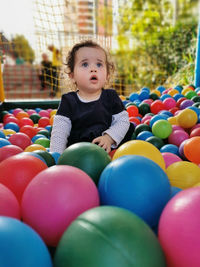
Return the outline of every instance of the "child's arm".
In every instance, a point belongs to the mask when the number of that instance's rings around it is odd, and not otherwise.
[[[53,152],[59,152],[61,155],[66,148],[67,142],[67,140],[70,134],[71,128],[71,122],[69,118],[61,115],[56,115],[54,118],[53,126],[51,134],[50,147],[50,151]]]
[[[122,140],[126,134],[129,128],[130,124],[128,114],[125,110],[117,114],[113,115],[113,119],[110,128],[103,132],[102,135],[94,139],[92,142],[97,144],[103,148],[109,153],[112,147],[114,148],[118,146],[118,145]]]

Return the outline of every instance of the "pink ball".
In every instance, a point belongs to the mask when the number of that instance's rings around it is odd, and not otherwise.
[[[168,142],[171,144],[173,144],[177,146],[181,146],[180,145],[184,140],[189,139],[189,134],[186,132],[182,130],[176,130],[174,131],[170,134],[168,138]]]
[[[49,112],[46,110],[43,110],[39,111],[40,118],[41,117],[45,117],[49,118]]]
[[[200,214],[199,210],[200,204],[200,187],[192,187],[194,188],[187,189],[180,192],[171,199],[165,207],[161,215],[159,223],[158,236],[160,242],[166,258],[167,266],[174,267],[199,267],[200,263],[200,226]]]
[[[172,108],[176,107],[176,103],[175,99],[171,98],[167,98],[163,100],[163,103],[166,109],[169,110]]]
[[[173,131],[177,130],[181,130],[184,131],[184,129],[180,126],[176,125],[172,125],[172,129]]]
[[[20,112],[24,110],[20,108],[19,108],[17,108],[13,110],[13,115],[15,116]]]
[[[12,191],[2,184],[0,184],[0,216],[5,216],[12,217],[18,219],[20,219],[20,207],[19,203],[17,199]]]
[[[181,161],[183,160],[180,158],[180,157],[173,153],[168,152],[164,152],[162,153],[161,153],[164,159],[166,168],[170,165],[174,163],[174,162]]]
[[[25,223],[26,223],[35,229],[49,246],[56,246],[62,235],[72,221],[80,214],[89,209],[99,205],[99,197],[97,188],[91,178],[83,171],[75,167],[64,165],[56,165],[58,166],[53,166],[42,172],[37,175],[28,186],[25,191],[22,200],[22,217]]]
[[[23,149],[18,146],[14,145],[6,145],[8,146],[1,147],[0,150],[0,162],[12,156],[23,152]]]
[[[29,115],[29,116],[33,114],[34,114],[38,113],[34,110],[32,109],[28,109],[30,110],[27,110],[27,112]]]

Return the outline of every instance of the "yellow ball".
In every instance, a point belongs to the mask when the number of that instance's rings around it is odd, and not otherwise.
[[[179,93],[179,91],[175,89],[170,89],[172,90],[169,90],[168,94],[172,96],[173,98],[174,95]]]
[[[161,96],[161,92],[158,90],[156,89],[151,92],[153,93],[160,97]]]
[[[46,151],[46,148],[44,146],[37,144],[33,144],[27,147],[26,148],[24,151],[25,152],[32,152],[38,150],[42,150]]]
[[[165,170],[165,162],[163,157],[161,153],[155,146],[148,142],[140,140],[132,140],[123,144],[118,148],[114,154],[113,159],[114,160],[122,156],[127,155],[138,155],[146,157],[150,159],[156,163],[164,170]]]
[[[55,109],[50,112],[50,117],[56,114],[57,110],[58,109]]]
[[[172,125],[178,125],[177,118],[176,116],[172,116],[172,117],[167,118],[168,122]]]
[[[178,125],[184,128],[190,128],[194,126],[197,122],[198,121],[198,117],[195,111],[194,111],[191,109],[187,108],[183,110],[177,115],[177,119]]]
[[[11,129],[3,129],[3,134],[4,132],[5,136],[9,135],[14,134],[17,132]]]
[[[172,186],[178,187],[182,189],[184,189],[192,187],[196,184],[200,182],[200,168],[195,164],[191,162],[183,161],[178,161],[180,162],[176,162],[170,165],[166,170],[167,175]]]
[[[183,89],[181,93],[182,94],[185,96],[189,91],[194,91],[190,88],[192,87],[187,87]]]

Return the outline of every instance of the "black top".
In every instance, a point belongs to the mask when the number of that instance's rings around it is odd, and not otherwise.
[[[77,95],[77,92],[70,92],[66,94],[62,95],[61,101],[57,111],[57,115],[61,115],[67,117],[71,120],[72,127],[68,141],[67,146],[79,142],[91,142],[95,138],[102,135],[103,132],[109,128],[112,122],[112,116],[121,112],[125,109],[123,104],[121,100],[114,89],[102,89],[101,95],[99,99],[91,102],[86,103],[81,101]]]

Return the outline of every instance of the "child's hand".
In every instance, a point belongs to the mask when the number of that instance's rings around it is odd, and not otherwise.
[[[97,137],[98,138],[93,139],[92,143],[94,143],[106,150],[106,151],[108,154],[111,150],[111,145],[115,143],[115,141],[107,134],[105,134],[105,135]]]

